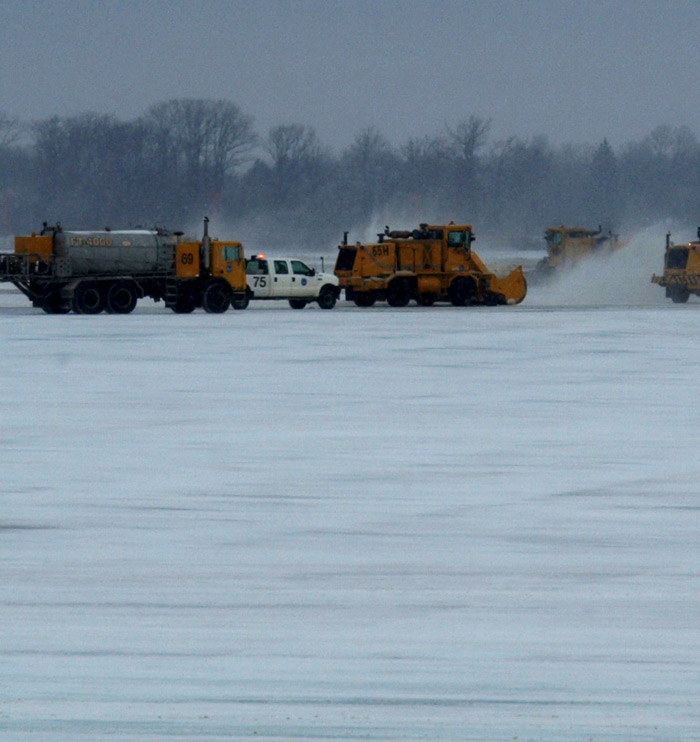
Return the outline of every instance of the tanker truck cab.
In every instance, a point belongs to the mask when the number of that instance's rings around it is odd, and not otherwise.
[[[213,241],[211,258],[212,260],[211,276],[219,276],[224,278],[231,286],[233,290],[242,285],[245,279],[245,263],[242,244],[239,242],[225,242]]]
[[[245,259],[243,247],[240,242],[219,240],[210,237],[208,233],[208,219],[205,219],[204,238],[198,242],[180,242],[175,249],[176,274],[173,280],[167,282],[165,296],[166,305],[177,313],[189,313],[199,306],[211,313],[219,313],[227,310],[229,306],[240,309],[245,308],[246,288]]]
[[[181,278],[196,278],[206,271],[206,265],[210,263],[209,272],[212,277],[221,277],[235,289],[241,286],[244,280],[245,272],[245,262],[242,244],[238,242],[228,242],[216,240],[209,240],[209,255],[205,257],[203,243],[195,242],[184,242],[176,245],[176,254],[177,276]]]
[[[301,260],[283,257],[269,257],[263,254],[258,254],[248,260],[246,269],[248,292],[248,299],[263,300],[287,300],[294,309],[304,308],[308,303],[315,302],[323,309],[330,309],[334,307],[339,294],[338,278],[334,275],[316,271]]]

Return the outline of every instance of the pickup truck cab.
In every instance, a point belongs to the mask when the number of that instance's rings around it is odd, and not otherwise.
[[[301,260],[290,258],[268,257],[260,253],[246,260],[247,287],[246,298],[237,308],[244,308],[250,300],[288,300],[291,307],[295,309],[303,309],[308,303],[315,302],[323,309],[330,309],[334,307],[340,293],[339,280],[335,275],[316,271]]]

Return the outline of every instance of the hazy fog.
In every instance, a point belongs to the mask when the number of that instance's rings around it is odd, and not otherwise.
[[[692,2],[570,2],[566,0],[530,2],[394,2],[276,2],[160,2],[18,2],[7,0],[0,6],[0,235],[37,229],[45,219],[76,227],[153,225],[192,230],[207,213],[220,234],[245,240],[254,249],[286,245],[297,251],[326,249],[337,243],[345,229],[364,239],[386,223],[402,228],[422,221],[455,220],[473,222],[480,239],[517,248],[539,246],[544,227],[563,223],[617,230],[628,236],[667,219],[693,229],[699,218],[700,144],[696,100],[698,5]]]
[[[2,65],[0,80],[0,110],[26,120],[91,111],[133,118],[158,101],[186,97],[234,100],[253,116],[260,130],[291,121],[314,125],[321,139],[335,147],[347,146],[359,130],[374,125],[393,142],[432,133],[443,125],[476,115],[493,121],[492,137],[546,135],[553,143],[609,141],[613,146],[642,137],[657,125],[692,126],[696,132],[699,11],[696,1],[619,0],[581,3],[576,0],[539,0],[535,2],[434,0],[355,0],[351,2],[206,0],[88,1],[3,0],[0,4],[0,42]]]

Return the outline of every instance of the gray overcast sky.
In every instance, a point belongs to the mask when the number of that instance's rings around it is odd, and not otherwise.
[[[90,111],[113,113],[124,119],[136,118],[152,104],[176,97],[227,98],[255,117],[256,130],[263,135],[274,124],[298,122],[313,125],[324,142],[338,148],[347,145],[361,129],[374,125],[396,144],[424,134],[433,134],[472,115],[492,119],[492,139],[545,135],[554,143],[596,143],[606,136],[614,145],[641,138],[659,124],[686,125],[699,135],[700,3],[695,0],[536,0],[531,2],[504,0],[325,0],[170,0],[0,0],[0,110],[25,120]]]

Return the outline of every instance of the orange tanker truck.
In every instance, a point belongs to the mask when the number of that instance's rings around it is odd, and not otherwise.
[[[0,253],[0,280],[13,284],[38,307],[51,314],[68,313],[97,314],[103,311],[119,314],[131,313],[140,298],[150,297],[179,313],[189,313],[199,306],[209,313],[222,313],[230,307],[243,308],[246,302],[246,266],[243,248],[240,242],[221,241],[208,237],[208,221],[205,217],[203,238],[199,240],[184,237],[183,233],[157,229],[85,231],[65,230],[59,225],[44,227],[39,234],[15,237],[15,250],[11,253]]]

